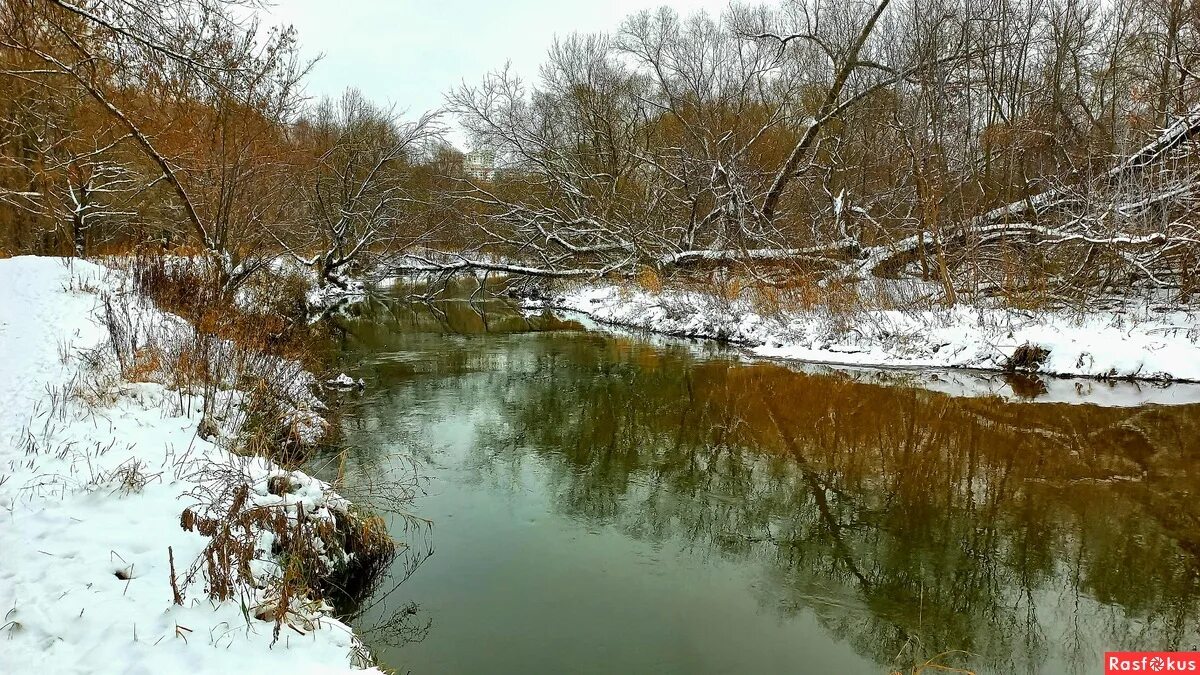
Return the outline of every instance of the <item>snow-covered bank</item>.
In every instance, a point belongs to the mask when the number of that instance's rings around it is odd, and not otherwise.
[[[25,257],[0,259],[0,493],[0,673],[345,672],[363,664],[361,648],[348,627],[330,616],[320,603],[294,604],[276,641],[274,614],[282,569],[273,551],[274,535],[266,525],[246,532],[257,543],[248,571],[251,582],[236,574],[230,600],[210,601],[211,570],[204,557],[214,537],[202,535],[205,514],[219,512],[230,497],[282,517],[285,526],[330,523],[349,506],[324,483],[297,472],[285,473],[264,459],[233,455],[225,446],[232,427],[198,435],[202,419],[200,397],[156,383],[122,380],[104,317],[106,293],[121,298],[121,291],[103,267],[80,261]],[[299,428],[312,430],[318,417],[303,395],[312,377],[282,365],[279,373],[291,372],[296,385],[294,418]],[[138,303],[128,310],[138,330],[168,330],[180,320]],[[235,408],[242,393],[224,390],[220,395]]]
[[[719,342],[710,338],[689,338],[652,332],[647,329],[602,322],[580,311],[558,308],[553,310],[579,323],[587,330],[603,332],[654,344],[686,348],[698,358],[728,358],[732,355],[740,359],[776,363],[801,373],[850,379],[865,384],[889,387],[911,387],[967,398],[992,397],[1015,401],[1035,401],[1039,403],[1089,404],[1104,407],[1136,407],[1146,405],[1186,405],[1200,403],[1200,383],[1042,376],[975,369],[919,366],[863,366],[813,362],[757,355],[744,345]],[[543,303],[526,302],[526,311],[533,314],[545,311]]]
[[[524,301],[527,307],[564,309],[579,312],[604,323],[649,330],[670,335],[719,339],[740,345],[763,357],[852,366],[1005,370],[1023,345],[1047,351],[1038,363],[1030,363],[1027,370],[1048,375],[1163,381],[1200,382],[1200,315],[1183,311],[1135,316],[1113,313],[1079,316],[957,306],[951,309],[914,312],[890,311],[861,312],[850,317],[818,312],[786,311],[777,316],[761,316],[747,300],[727,302],[701,292],[668,290],[658,293],[607,285],[586,285],[547,297]]]

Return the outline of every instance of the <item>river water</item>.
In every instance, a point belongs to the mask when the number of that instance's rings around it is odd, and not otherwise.
[[[352,621],[382,665],[404,673],[932,673],[934,664],[982,673],[1098,673],[1106,649],[1196,649],[1200,606],[1200,405],[1111,407],[953,396],[907,385],[882,386],[842,373],[803,373],[778,364],[745,361],[719,347],[586,330],[568,317],[527,316],[503,302],[411,304],[399,298],[359,305],[357,318],[342,319],[341,367],[366,381],[365,392],[343,394],[344,456],[319,457],[311,468],[329,479],[340,473],[347,496],[384,513],[396,538],[409,544],[372,596],[351,611]]]

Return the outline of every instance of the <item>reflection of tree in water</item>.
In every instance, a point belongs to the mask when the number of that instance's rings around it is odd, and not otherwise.
[[[1200,530],[1191,494],[1200,472],[1200,425],[1195,407],[1125,409],[1005,403],[984,399],[956,399],[922,391],[857,384],[847,379],[801,375],[773,365],[734,366],[723,362],[690,363],[680,354],[614,340],[573,340],[540,352],[535,376],[505,381],[508,428],[487,429],[491,449],[519,443],[546,457],[557,508],[580,519],[613,525],[641,539],[677,538],[730,557],[759,559],[774,582],[765,601],[785,613],[809,608],[830,630],[882,663],[910,665],[944,649],[960,649],[981,655],[974,663],[999,672],[1037,671],[1051,662],[1091,667],[1105,648],[1181,648],[1196,640]],[[503,457],[480,458],[502,472]]]
[[[432,523],[411,511],[413,499],[421,489],[420,456],[386,457],[369,447],[351,446],[329,451],[311,459],[305,468],[308,473],[335,484],[340,494],[356,505],[370,505],[371,510],[382,517],[396,545],[395,553],[383,573],[361,580],[363,584],[332,593],[327,599],[332,604],[339,619],[354,625],[357,635],[367,644],[385,644],[398,647],[425,639],[433,621],[399,591],[402,585],[433,553]],[[339,407],[346,416],[342,422],[354,430],[378,429],[383,422],[378,416],[380,400],[373,401],[373,405],[362,405],[367,401],[355,394],[349,394]],[[399,441],[416,448],[415,433],[401,429],[393,431]],[[390,398],[395,395],[388,390],[383,390],[371,398]],[[354,476],[348,481],[339,480],[349,467]]]
[[[335,319],[336,325],[355,336],[357,341],[376,349],[386,348],[390,344],[407,342],[412,335],[422,333],[472,335],[532,332],[582,328],[578,322],[562,320],[550,313],[530,314],[503,300],[474,292],[478,287],[474,280],[460,280],[426,302],[397,301],[411,291],[411,297],[421,297],[425,291],[419,287],[406,286],[394,289],[389,294],[378,296],[373,295],[345,308]]]

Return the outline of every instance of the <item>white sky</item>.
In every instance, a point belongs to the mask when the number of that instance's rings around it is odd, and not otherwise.
[[[727,5],[726,0],[473,0],[275,0],[263,23],[295,25],[305,56],[325,55],[308,78],[307,91],[312,97],[335,96],[351,85],[380,104],[394,104],[397,110],[415,113],[442,106],[444,92],[463,81],[476,82],[485,74],[511,61],[515,71],[527,80],[533,79],[555,35],[614,31],[628,14],[668,4],[684,15],[703,8],[716,17]],[[464,145],[458,133],[451,138],[458,145]]]

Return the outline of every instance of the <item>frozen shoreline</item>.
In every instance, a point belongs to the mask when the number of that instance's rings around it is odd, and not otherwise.
[[[128,382],[104,355],[110,337],[102,319],[105,297],[123,296],[104,267],[86,261],[23,257],[0,260],[0,352],[6,356],[0,366],[0,490],[0,632],[4,632],[0,671],[11,673],[129,672],[133,673],[256,672],[323,673],[356,671],[368,665],[358,639],[320,603],[308,603],[290,614],[278,641],[274,636],[272,585],[283,573],[268,530],[255,531],[259,548],[250,565],[255,583],[237,585],[230,600],[210,601],[204,564],[187,574],[212,539],[180,525],[184,510],[220,512],[219,490],[241,491],[252,508],[270,509],[293,522],[327,522],[350,507],[329,485],[298,472],[284,472],[267,460],[231,454],[224,441],[237,432],[237,421],[227,420],[216,436],[199,437],[202,415],[198,396],[150,381]],[[312,376],[287,361],[279,368],[289,385],[295,423],[310,433],[320,422],[320,402],[311,395]],[[124,293],[138,330],[174,330],[182,321]],[[219,394],[236,407],[242,392],[226,390]],[[184,602],[173,602],[173,578]]]
[[[526,309],[554,309],[578,313],[604,325],[644,330],[676,337],[712,339],[736,345],[753,357],[780,361],[801,369],[836,370],[860,379],[886,384],[905,383],[956,395],[1028,398],[1027,393],[1015,391],[1003,374],[1010,356],[1025,343],[1049,350],[1044,361],[1027,374],[1043,376],[1036,400],[1120,405],[1200,403],[1200,315],[1180,311],[1151,316],[1104,314],[1076,317],[1053,313],[1036,314],[998,309],[957,308],[913,313],[893,311],[867,313],[854,317],[848,330],[831,317],[815,312],[789,312],[777,317],[763,317],[744,301],[724,302],[704,293],[673,291],[654,293],[603,284],[585,286],[523,302]]]

